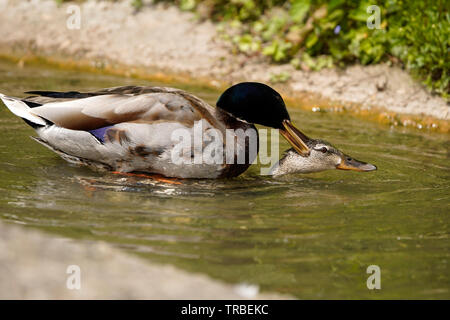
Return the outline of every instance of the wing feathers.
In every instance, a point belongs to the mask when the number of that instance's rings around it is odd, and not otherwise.
[[[191,125],[201,119],[205,119],[216,127],[223,127],[214,116],[214,108],[193,95],[179,89],[164,87],[124,86],[102,89],[98,91],[84,93],[75,91],[65,92],[43,91],[31,91],[27,93],[41,95],[25,98],[23,102],[31,104],[43,104],[39,106],[33,105],[33,113],[45,118],[62,127],[77,130],[93,130],[106,126],[126,122],[180,121],[185,125]]]
[[[33,108],[33,113],[45,118],[60,126],[68,129],[81,130],[93,130],[105,126],[125,122],[139,121],[143,122],[147,121],[151,122],[160,120],[173,121],[179,121],[192,124],[196,121],[204,117],[205,110],[205,106],[194,105],[191,101],[178,93],[165,91],[166,92],[160,92],[137,94],[121,94],[113,93],[97,95],[79,99],[72,99],[76,92],[59,94],[57,93],[44,93],[48,96],[54,96],[56,100],[64,96],[70,100],[58,100],[58,102],[47,103],[37,107]]]
[[[56,98],[69,99],[67,98],[74,99],[79,99],[89,97],[94,95],[91,93],[81,93],[76,91],[64,92],[44,91],[28,91],[24,93],[31,94],[33,94],[45,97]]]

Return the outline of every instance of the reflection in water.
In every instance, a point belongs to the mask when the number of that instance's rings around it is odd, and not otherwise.
[[[393,130],[330,113],[308,113],[291,110],[292,118],[310,136],[324,138],[355,157],[376,164],[379,171],[370,173],[333,171],[314,174],[284,176],[277,179],[259,175],[259,168],[254,166],[241,177],[227,180],[180,180],[181,184],[171,184],[145,178],[96,172],[69,164],[27,137],[34,132],[1,107],[0,122],[3,132],[0,148],[0,215],[4,220],[40,228],[60,235],[83,239],[107,241],[123,249],[160,262],[173,264],[187,270],[204,273],[233,283],[242,282],[257,284],[263,289],[293,294],[301,298],[449,298],[449,221],[448,214],[449,192],[449,156],[447,136],[399,129]],[[21,91],[53,89],[64,90],[89,89],[128,84],[146,84],[136,80],[34,68],[17,69],[11,64],[0,62],[0,86],[5,93],[21,96]],[[366,288],[366,267],[372,263],[381,267],[383,289],[375,294]],[[219,93],[195,87],[185,88],[214,104]],[[284,141],[281,150],[289,147]]]

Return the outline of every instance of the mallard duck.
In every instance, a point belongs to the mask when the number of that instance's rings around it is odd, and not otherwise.
[[[36,130],[38,137],[33,138],[55,152],[69,162],[103,168],[120,172],[145,172],[159,174],[169,177],[192,178],[208,178],[235,177],[245,171],[255,159],[256,155],[249,152],[251,147],[248,139],[238,141],[236,136],[232,139],[237,141],[232,155],[236,159],[246,158],[244,162],[235,161],[218,163],[200,163],[185,161],[181,164],[176,164],[171,161],[172,152],[176,145],[172,138],[173,131],[181,128],[194,135],[195,123],[201,122],[205,131],[211,128],[218,130],[225,138],[228,129],[255,129],[254,123],[278,129],[300,153],[306,151],[307,147],[301,139],[296,136],[282,97],[273,89],[263,83],[243,82],[229,88],[218,98],[216,109],[190,93],[175,88],[159,87],[129,86],[109,88],[94,92],[74,92],[32,91],[26,93],[34,95],[23,99],[6,96],[0,93],[0,98],[9,109]],[[202,141],[200,147],[207,147],[208,141]],[[187,153],[191,158],[197,149]]]
[[[284,102],[279,93],[265,84],[253,82],[243,82],[230,87],[219,97],[215,108],[190,93],[175,88],[161,87],[128,86],[103,89],[95,92],[77,92],[29,91],[33,96],[22,99],[0,94],[0,98],[11,111],[36,130],[38,137],[33,138],[70,162],[124,173],[141,172],[181,178],[211,178],[234,177],[244,172],[255,160],[258,150],[258,133],[254,125],[258,124],[278,129],[293,147],[272,171],[274,176],[286,173],[319,171],[330,168],[330,161],[337,161],[337,155],[344,159],[344,155],[324,142],[320,145],[308,138],[292,124]],[[214,143],[222,148],[212,150],[216,161],[196,161],[196,155]],[[173,137],[177,129],[187,133],[189,144],[180,150],[174,150],[179,147]],[[360,162],[343,161],[337,168],[368,171]],[[239,130],[246,133],[253,130],[256,140],[240,139]],[[195,142],[198,123],[202,134],[200,143]],[[181,152],[181,162],[175,162],[173,155]],[[208,132],[219,132],[218,136],[212,134]]]
[[[300,173],[310,173],[336,169],[343,170],[350,170],[362,172],[367,172],[377,170],[376,166],[372,164],[357,160],[345,154],[325,140],[317,139],[311,139],[300,132],[298,133],[309,149],[309,153],[301,155],[293,148],[286,150],[284,155],[271,169],[270,174],[275,177],[287,174]]]

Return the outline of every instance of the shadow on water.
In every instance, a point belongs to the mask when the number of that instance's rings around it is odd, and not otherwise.
[[[0,111],[0,125],[3,131],[0,147],[0,216],[6,221],[34,227],[64,236],[90,240],[101,240],[154,261],[172,264],[190,271],[199,272],[230,282],[245,282],[259,284],[262,289],[292,294],[300,298],[450,298],[449,282],[449,136],[398,129],[391,129],[349,118],[345,114],[313,113],[291,110],[292,119],[310,136],[324,138],[356,158],[376,164],[380,170],[370,173],[361,173],[337,171],[306,175],[294,175],[275,179],[260,175],[257,165],[240,177],[228,180],[180,180],[181,184],[169,184],[149,179],[94,172],[89,169],[70,165],[27,137],[34,132],[2,107]],[[144,81],[30,67],[19,69],[8,63],[0,62],[0,91],[12,95],[22,95],[22,91],[47,89],[64,90],[85,90],[127,84],[152,84]],[[366,268],[373,264],[381,266],[382,289],[375,293],[366,288]],[[186,88],[213,104],[219,93],[193,86]],[[289,148],[283,140],[281,148]]]

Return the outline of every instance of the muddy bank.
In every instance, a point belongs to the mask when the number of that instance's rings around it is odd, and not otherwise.
[[[257,287],[242,285],[234,286],[220,282],[199,274],[191,274],[168,265],[157,265],[126,254],[104,243],[77,241],[48,235],[32,230],[0,222],[0,299],[286,299],[286,296],[275,294],[259,294]],[[80,269],[80,290],[69,290],[66,285],[70,274],[66,272],[69,265],[77,265]],[[70,284],[75,285],[75,281]]]
[[[68,4],[59,6],[52,0],[15,1],[9,0],[0,0],[0,53],[20,58],[38,56],[77,65],[90,66],[97,69],[131,75],[154,77],[200,82],[218,87],[241,81],[256,81],[269,82],[274,75],[288,73],[292,77],[285,83],[275,85],[282,93],[300,101],[309,99],[311,103],[303,103],[303,107],[309,109],[335,109],[337,103],[341,109],[395,125],[410,125],[420,128],[440,128],[447,132],[450,115],[450,106],[444,99],[430,94],[403,70],[384,64],[364,67],[358,65],[349,67],[344,70],[330,69],[314,72],[297,71],[290,65],[270,65],[263,57],[250,58],[240,55],[232,55],[226,43],[220,40],[214,25],[209,22],[198,22],[192,13],[180,12],[176,7],[148,6],[136,13],[128,1],[111,2],[99,1],[87,1],[80,4],[81,12],[80,29],[69,29],[66,22],[71,15],[67,12]]]

